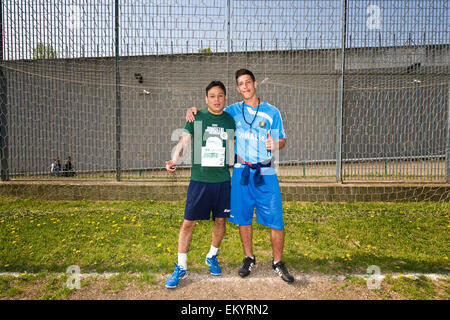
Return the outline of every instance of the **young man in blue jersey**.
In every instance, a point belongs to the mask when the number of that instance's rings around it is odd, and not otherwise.
[[[240,69],[235,73],[237,89],[244,101],[229,105],[224,111],[233,116],[236,124],[235,139],[236,137],[235,155],[236,160],[233,169],[231,193],[230,216],[229,221],[239,225],[241,239],[246,256],[241,267],[238,272],[241,277],[247,277],[256,263],[252,245],[252,224],[254,208],[256,207],[257,224],[262,224],[270,228],[273,256],[272,266],[275,272],[285,281],[290,283],[294,281],[294,277],[290,274],[282,260],[282,255],[284,244],[284,225],[282,213],[282,204],[281,193],[277,176],[273,164],[272,152],[285,148],[286,139],[281,116],[279,110],[265,101],[261,101],[256,92],[258,84],[252,72],[246,69]],[[186,117],[186,121],[193,121],[198,110],[194,107],[188,110]]]

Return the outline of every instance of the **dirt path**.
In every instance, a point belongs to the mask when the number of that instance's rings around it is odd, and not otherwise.
[[[345,276],[329,276],[318,274],[308,274],[297,272],[292,273],[296,280],[293,284],[284,283],[270,268],[270,264],[266,264],[259,264],[248,278],[242,279],[236,274],[236,270],[223,270],[222,276],[216,277],[206,273],[190,273],[186,279],[181,280],[179,287],[175,289],[165,289],[164,284],[169,274],[160,276],[155,285],[150,286],[129,282],[119,290],[112,288],[105,290],[108,286],[106,279],[98,279],[89,282],[88,286],[83,287],[70,295],[70,299],[99,299],[106,300],[110,299],[155,300],[291,300],[326,300],[331,299],[358,300],[405,299],[394,292],[387,290],[377,292],[366,287],[364,279],[357,284],[344,281]]]
[[[52,274],[36,275],[34,279],[26,281],[20,280],[24,274],[2,274],[0,278],[3,288],[0,287],[0,300],[39,300],[43,299],[72,300],[175,300],[183,301],[194,300],[342,300],[394,300],[417,299],[449,300],[448,284],[449,286],[449,275],[425,275],[428,280],[414,281],[421,275],[392,275],[389,281],[382,279],[378,290],[369,289],[367,285],[368,275],[353,275],[349,278],[345,275],[334,275],[293,271],[295,282],[290,285],[281,280],[272,270],[269,262],[257,264],[250,276],[243,279],[237,275],[237,269],[223,268],[221,277],[211,276],[206,270],[198,273],[190,272],[187,278],[180,281],[179,287],[175,289],[168,289],[164,287],[165,281],[171,274],[154,275],[136,274],[80,274],[80,288],[73,290],[67,290],[68,275],[56,273]],[[394,285],[392,280],[401,278],[406,279],[402,283],[407,286],[399,289],[398,280]],[[410,295],[418,290],[423,292],[419,295]]]

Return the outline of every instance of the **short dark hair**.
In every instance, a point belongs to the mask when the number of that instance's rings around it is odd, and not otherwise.
[[[220,87],[223,91],[226,96],[226,89],[224,84],[220,81],[211,81],[209,85],[206,88],[206,96],[208,96],[208,93],[210,89],[216,86]]]
[[[256,79],[254,75],[250,70],[246,69],[240,69],[236,71],[235,75],[236,83],[238,79],[238,78],[243,75],[249,75],[253,81],[256,81]]]

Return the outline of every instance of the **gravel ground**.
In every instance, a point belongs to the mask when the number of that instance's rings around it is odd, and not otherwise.
[[[281,280],[272,270],[269,263],[260,263],[252,270],[252,274],[248,277],[243,279],[237,275],[237,270],[224,269],[221,277],[216,277],[206,273],[190,273],[186,279],[181,280],[178,289],[168,289],[164,287],[165,281],[171,274],[162,275],[157,279],[157,283],[153,285],[140,285],[133,282],[128,282],[125,287],[118,290],[105,290],[107,279],[98,278],[94,281],[89,281],[89,285],[82,288],[71,294],[69,299],[98,299],[107,300],[111,299],[124,300],[217,300],[342,300],[370,300],[405,299],[396,293],[385,290],[381,293],[368,289],[366,285],[344,282],[345,276],[334,276],[319,274],[292,272],[295,278],[294,283],[288,284]]]

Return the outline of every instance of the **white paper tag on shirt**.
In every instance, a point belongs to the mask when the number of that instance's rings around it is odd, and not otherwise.
[[[201,166],[208,167],[220,167],[224,166],[225,158],[225,147],[202,147],[202,149]]]

